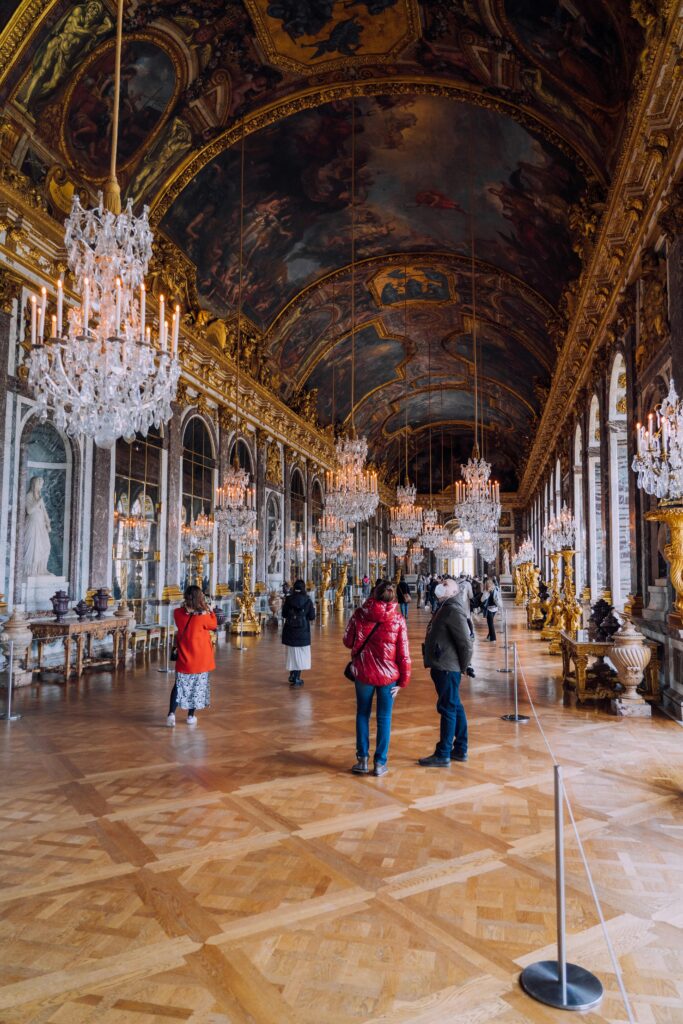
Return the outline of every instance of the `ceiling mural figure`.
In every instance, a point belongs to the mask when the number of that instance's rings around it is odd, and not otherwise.
[[[120,121],[121,125],[120,160],[124,168],[153,138],[175,94],[176,74],[171,56],[155,43],[141,39],[125,44],[122,53]],[[109,44],[92,63],[86,64],[70,92],[63,129],[65,144],[71,157],[89,174],[95,177],[105,177],[108,171],[108,141],[110,136],[113,95],[114,46]]]

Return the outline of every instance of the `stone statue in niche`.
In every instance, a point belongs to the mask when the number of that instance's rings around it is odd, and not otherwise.
[[[282,558],[281,523],[279,517],[271,521],[270,526],[270,534],[268,542],[268,574],[279,574],[282,570]]]
[[[24,547],[24,571],[26,576],[52,576],[47,567],[51,549],[51,524],[42,495],[43,481],[42,476],[33,476],[26,496],[25,511]]]
[[[510,575],[510,556],[509,549],[506,545],[503,552],[503,575],[507,576]]]

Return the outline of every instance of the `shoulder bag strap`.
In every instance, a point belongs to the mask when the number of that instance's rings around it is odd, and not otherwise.
[[[373,635],[382,623],[377,622],[371,631],[365,639],[356,653],[352,655],[353,658],[358,657],[362,652]]]

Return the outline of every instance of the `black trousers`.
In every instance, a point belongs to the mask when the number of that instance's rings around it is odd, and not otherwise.
[[[170,698],[169,714],[174,714],[176,710],[178,705],[177,694],[177,685],[175,681],[174,683]],[[188,712],[188,716],[193,716],[195,713],[195,708],[191,708]]]
[[[495,613],[488,611],[486,613],[486,619],[489,631],[488,638],[490,640],[496,640],[496,635],[494,621],[495,617]]]

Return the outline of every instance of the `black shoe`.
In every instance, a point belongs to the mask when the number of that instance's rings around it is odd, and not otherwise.
[[[375,763],[373,773],[372,771],[373,776],[378,777],[382,776],[388,772],[388,768],[386,764]]]
[[[292,671],[290,671],[288,679],[289,683],[292,684],[295,682],[295,673]]]
[[[451,760],[458,762],[464,762],[468,761],[468,755],[467,753],[460,755],[456,754],[453,749],[451,756]]]
[[[369,774],[369,758],[357,755],[358,760],[356,764],[351,768],[352,773],[359,774]]]
[[[450,758],[444,758],[434,754],[427,757],[422,758],[417,761],[419,765],[427,767],[445,767],[450,766]]]

